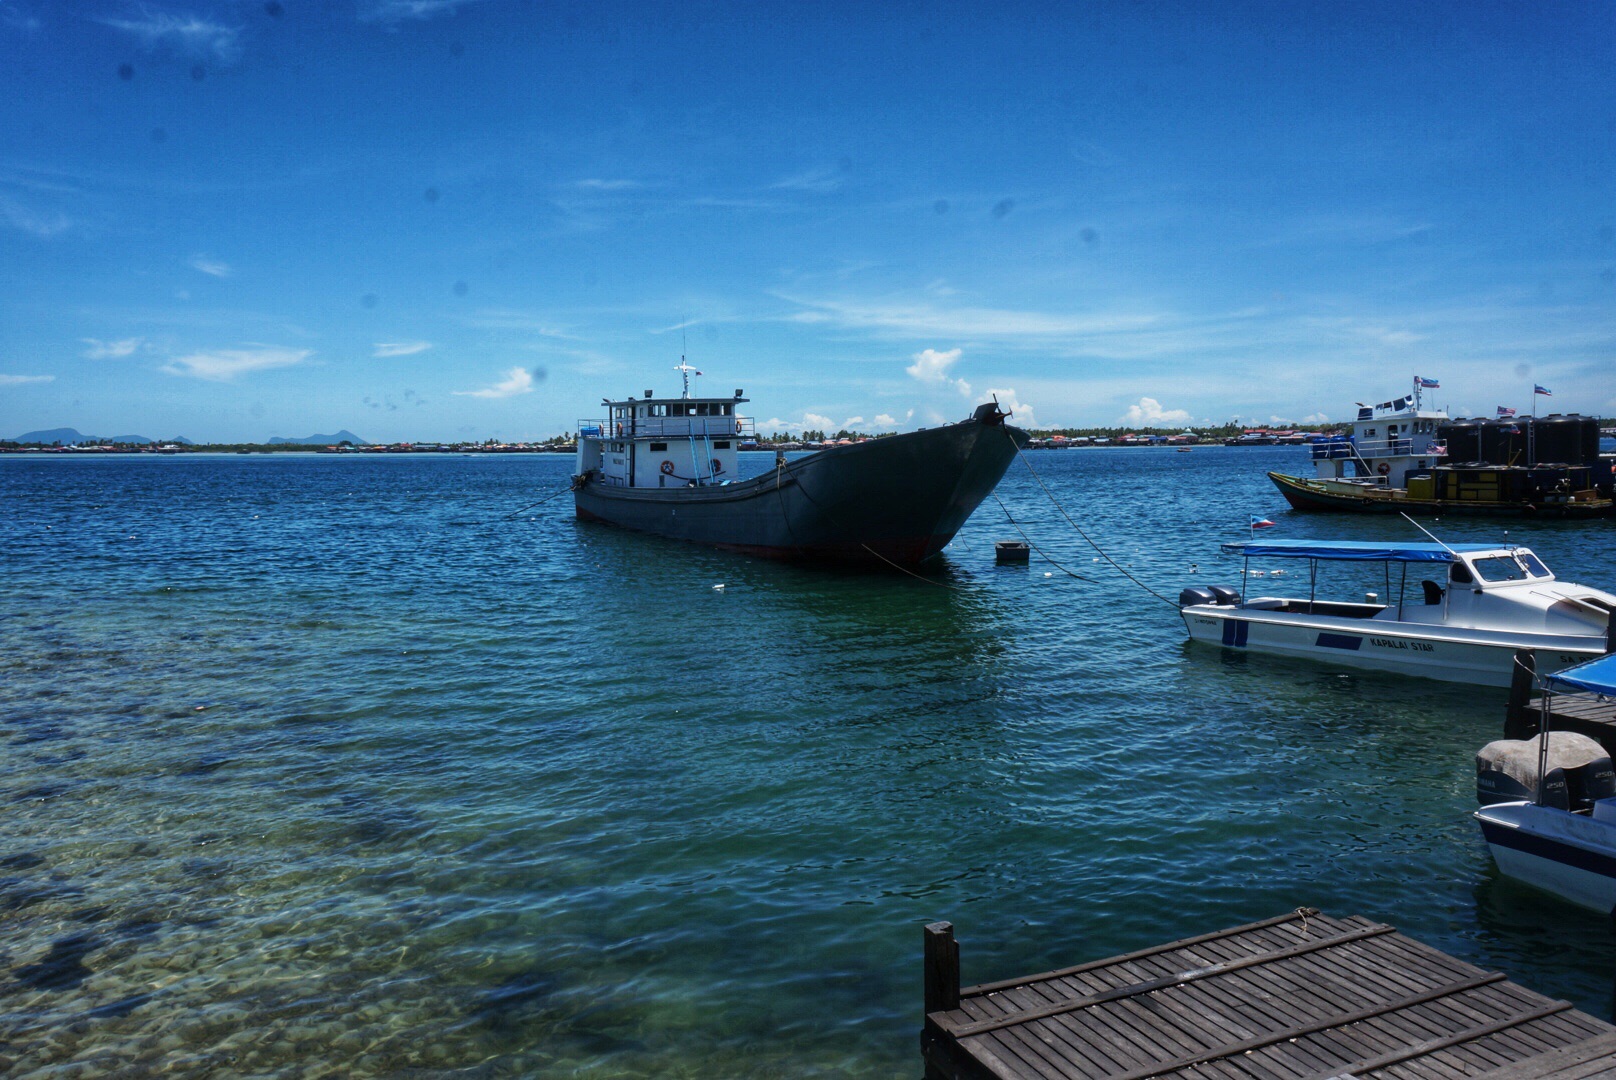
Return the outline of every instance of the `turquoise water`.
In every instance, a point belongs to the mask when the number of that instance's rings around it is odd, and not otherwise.
[[[1501,731],[1504,693],[1234,654],[1187,643],[1177,613],[1098,563],[1018,464],[998,492],[1038,545],[1067,568],[995,568],[991,541],[1017,535],[990,498],[928,578],[787,567],[574,522],[566,496],[508,516],[566,483],[566,457],[229,456],[121,460],[1,458],[0,843],[0,1073],[53,1076],[116,1067],[197,1075],[918,1076],[921,924],[952,919],[970,983],[1091,959],[1308,905],[1385,920],[1445,950],[1608,1016],[1614,953],[1607,922],[1498,878],[1473,822],[1473,752]],[[1287,512],[1263,472],[1302,464],[1296,449],[1032,452],[1027,458],[1090,533],[1163,596],[1191,583],[1237,581],[1238,564],[1216,553],[1256,512],[1273,515],[1278,536],[1398,537],[1406,525]],[[1525,539],[1566,578],[1616,586],[1611,524],[1453,521],[1436,526],[1445,539]]]

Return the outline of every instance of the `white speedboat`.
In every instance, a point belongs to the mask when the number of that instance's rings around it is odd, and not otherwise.
[[[1223,551],[1253,559],[1307,559],[1312,587],[1308,599],[1246,595],[1246,590],[1217,586],[1183,589],[1179,599],[1181,614],[1192,639],[1243,650],[1326,660],[1332,663],[1473,684],[1509,686],[1515,651],[1533,649],[1539,673],[1553,672],[1598,657],[1616,645],[1612,627],[1616,595],[1558,579],[1528,547],[1495,545],[1292,540],[1252,541],[1224,544]],[[1318,564],[1330,562],[1384,562],[1388,599],[1394,583],[1397,587],[1396,603],[1384,603],[1372,592],[1361,603],[1317,600]],[[1420,575],[1409,603],[1409,565]]]
[[[1534,799],[1485,805],[1474,813],[1501,873],[1548,891],[1578,905],[1608,914],[1616,913],[1616,798],[1596,798],[1586,811],[1572,810],[1568,805],[1551,805],[1550,793],[1556,793],[1565,804],[1565,783],[1556,784],[1553,771],[1545,784],[1547,749],[1545,744]],[[1546,698],[1554,691],[1582,691],[1616,697],[1616,654],[1552,675],[1546,682]],[[1608,760],[1605,764],[1606,792],[1610,788]],[[1546,729],[1539,739],[1548,739]]]

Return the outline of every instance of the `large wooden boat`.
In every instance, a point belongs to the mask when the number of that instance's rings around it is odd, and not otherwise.
[[[1313,511],[1577,518],[1605,516],[1613,510],[1611,460],[1600,457],[1598,421],[1575,415],[1519,417],[1500,406],[1498,419],[1450,419],[1444,410],[1424,406],[1423,391],[1438,386],[1437,380],[1415,377],[1411,394],[1380,404],[1360,405],[1347,433],[1314,441],[1309,452],[1316,474],[1312,479],[1273,471],[1267,475],[1295,510]]]
[[[940,552],[1001,478],[1029,436],[1009,424],[995,402],[981,405],[969,419],[950,425],[827,448],[801,458],[777,454],[772,468],[761,475],[739,480],[739,444],[754,433],[754,421],[739,414],[742,392],[723,398],[692,396],[687,392],[677,399],[658,399],[649,390],[640,398],[604,402],[606,418],[580,421],[574,491],[576,516],[671,538],[769,557],[917,565]]]

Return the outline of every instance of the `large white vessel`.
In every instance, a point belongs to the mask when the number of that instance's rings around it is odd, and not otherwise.
[[[1252,541],[1225,544],[1222,551],[1252,559],[1308,560],[1313,586],[1307,599],[1269,596],[1252,597],[1229,587],[1185,588],[1179,598],[1181,613],[1191,638],[1236,649],[1325,660],[1332,663],[1473,684],[1509,686],[1515,651],[1535,649],[1538,672],[1548,673],[1598,657],[1612,649],[1616,595],[1558,579],[1529,548],[1497,545],[1290,540]],[[1395,584],[1396,603],[1382,602],[1377,593],[1360,602],[1319,601],[1315,594],[1320,562],[1383,562],[1388,600]],[[1416,569],[1416,581],[1408,582],[1410,565]]]

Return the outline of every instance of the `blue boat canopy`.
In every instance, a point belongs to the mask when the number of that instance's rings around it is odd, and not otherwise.
[[[1610,654],[1606,656],[1548,675],[1549,683],[1609,695],[1616,696],[1616,654]]]
[[[1382,561],[1452,563],[1455,554],[1507,550],[1510,545],[1488,544],[1457,544],[1445,546],[1434,543],[1381,543],[1361,541],[1276,540],[1234,542],[1222,544],[1222,552],[1249,557],[1303,558],[1344,561]]]

